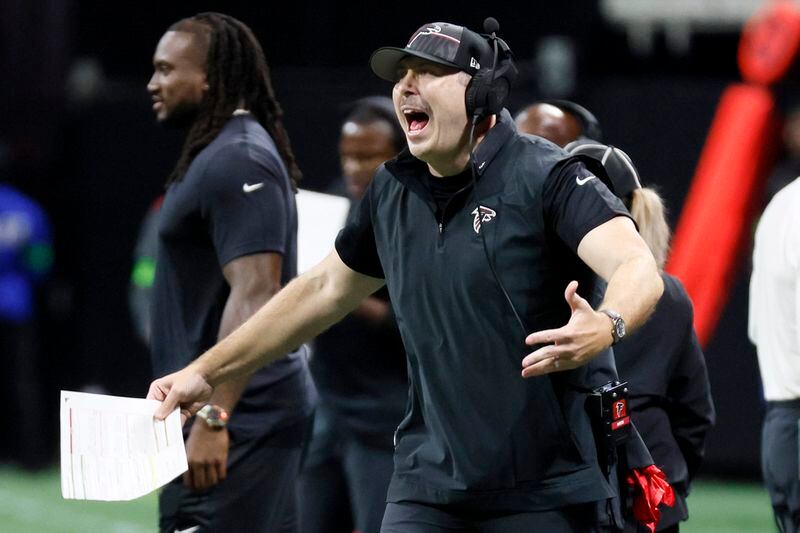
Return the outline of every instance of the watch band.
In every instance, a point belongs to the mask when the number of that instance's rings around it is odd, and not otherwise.
[[[612,322],[612,327],[611,332],[613,341],[612,346],[618,343],[626,334],[626,327],[625,322],[621,315],[617,312],[609,309],[602,309],[598,311],[608,315]]]

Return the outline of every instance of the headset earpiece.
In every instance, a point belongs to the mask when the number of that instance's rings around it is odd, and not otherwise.
[[[474,123],[478,123],[487,117],[502,110],[508,98],[513,83],[517,75],[518,71],[513,61],[513,54],[507,44],[500,38],[496,34],[500,26],[494,18],[490,17],[484,21],[484,27],[489,44],[493,47],[493,62],[491,68],[478,71],[471,80],[466,90],[465,100],[467,115]]]
[[[478,122],[492,113],[486,111],[489,103],[489,95],[492,85],[492,69],[487,69],[476,73],[471,80],[466,90],[465,96],[467,115],[476,122]]]

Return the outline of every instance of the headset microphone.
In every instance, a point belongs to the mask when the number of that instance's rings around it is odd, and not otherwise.
[[[489,87],[491,88],[495,82],[495,77],[498,58],[498,42],[497,33],[499,30],[499,22],[493,17],[487,17],[484,22],[484,32],[489,35],[492,42],[493,56],[492,66],[490,70],[491,76],[489,83]],[[476,112],[473,118],[473,125],[478,123],[484,113],[483,108],[478,108],[482,111]],[[491,104],[487,101],[487,107]]]
[[[494,38],[499,30],[499,22],[493,17],[487,17],[484,22],[484,31],[489,34]]]

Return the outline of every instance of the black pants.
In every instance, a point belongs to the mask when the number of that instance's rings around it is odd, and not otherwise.
[[[465,513],[456,514],[440,508],[425,505],[409,503],[388,503],[380,533],[444,533],[449,532],[477,533],[595,533],[599,531],[596,522],[596,504],[579,505],[547,511],[497,515],[469,515]]]
[[[762,433],[762,471],[765,483],[770,495],[774,516],[779,529],[784,533],[794,533],[800,531],[800,472],[798,468],[798,423],[800,419],[800,400],[784,402],[769,402]]]
[[[314,422],[314,429],[307,458],[298,482],[298,487],[302,533],[349,533],[355,529],[361,533],[378,533],[383,519],[387,489],[393,472],[393,447],[390,433],[383,439],[370,439],[347,430],[337,423],[336,417],[323,405],[318,406]]]
[[[161,533],[190,530],[194,533],[228,532],[294,533],[298,530],[296,502],[294,487],[299,468],[303,441],[309,422],[304,422],[252,439],[236,440],[236,435],[232,431],[226,479],[208,491],[196,492],[184,487],[182,478],[178,478],[163,488],[159,496],[160,528]]]

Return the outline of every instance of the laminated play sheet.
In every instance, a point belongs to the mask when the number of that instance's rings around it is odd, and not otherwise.
[[[62,496],[66,499],[117,501],[138,498],[162,486],[188,469],[181,427],[180,413],[177,409],[163,421],[154,420],[153,415],[159,401],[66,391],[62,391],[60,415],[61,424],[61,474]]]

